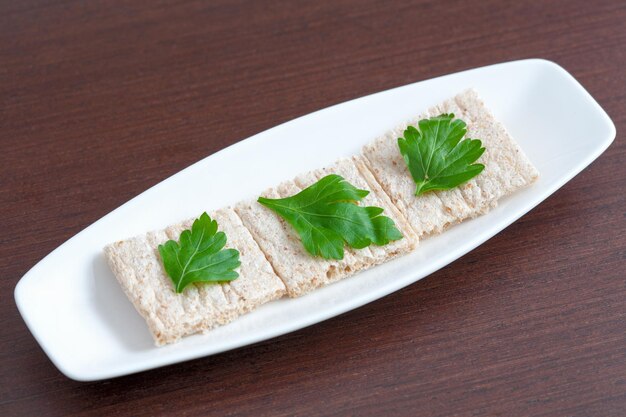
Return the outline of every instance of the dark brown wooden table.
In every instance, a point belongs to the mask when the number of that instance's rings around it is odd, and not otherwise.
[[[381,2],[348,0],[328,2],[178,1],[0,1],[0,389],[0,415],[221,415],[626,416],[626,151],[622,133],[626,127],[626,3],[618,1],[555,1],[547,2],[451,1]],[[13,287],[28,269],[65,240],[137,194],[209,154],[260,131],[309,112],[356,97],[459,70],[528,57],[542,57],[556,61],[572,73],[611,115],[619,131],[616,141],[596,162],[517,223],[458,261],[418,283],[350,313],[277,339],[207,358],[103,382],[81,383],[69,380],[57,371],[24,326],[13,300]]]

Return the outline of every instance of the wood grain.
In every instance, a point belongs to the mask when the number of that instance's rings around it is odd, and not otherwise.
[[[215,415],[626,416],[626,149],[621,132],[626,128],[626,3],[617,1],[446,1],[385,2],[346,0],[328,2],[186,1],[0,1],[0,231],[0,415]],[[277,339],[216,356],[104,382],[80,383],[68,380],[55,369],[29,333],[17,312],[12,295],[17,281],[34,264],[68,238],[135,195],[203,157],[269,127],[332,104],[404,84],[485,64],[538,56],[555,61],[571,72],[605,108],[617,125],[617,140],[600,159],[533,211],[476,250],[424,280],[355,311]]]

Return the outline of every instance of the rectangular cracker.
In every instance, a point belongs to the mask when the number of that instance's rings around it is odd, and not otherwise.
[[[263,206],[255,200],[248,200],[235,205],[235,210],[258,244],[273,267],[275,271],[285,284],[287,293],[291,297],[296,297],[309,292],[325,283],[333,272],[327,261],[311,257],[305,250],[299,240],[298,236],[291,226],[269,209]],[[267,198],[282,198],[275,189],[270,189],[261,194]]]
[[[344,260],[328,260],[313,257],[306,252],[295,230],[281,218],[269,209],[254,201],[239,204],[235,209],[249,229],[270,262],[287,287],[287,292],[290,297],[298,297],[320,287],[344,278],[364,269],[381,263],[412,250],[417,242],[417,238],[409,225],[380,188],[371,188],[352,159],[344,159],[329,167],[320,169],[299,176],[263,193],[267,198],[283,198],[296,194],[329,173],[335,173],[342,176],[358,188],[371,189],[371,193],[363,200],[363,204],[379,206],[385,210],[384,214],[393,219],[404,238],[383,247],[372,246],[358,250],[345,247]]]
[[[482,140],[486,150],[482,158],[485,162],[485,170],[476,178],[481,180],[488,180],[497,185],[491,191],[486,184],[482,184],[481,188],[486,190],[488,195],[493,195],[497,199],[529,185],[536,181],[539,175],[537,170],[526,156],[520,147],[508,133],[502,123],[496,120],[494,116],[485,105],[475,90],[469,90],[454,97],[454,103],[448,102],[458,110],[459,116],[468,120],[468,136],[472,138],[478,138]],[[483,183],[479,181],[479,185]]]
[[[218,230],[226,232],[227,238],[226,247],[239,250],[241,265],[238,270],[239,276],[236,280],[223,284],[191,284],[180,294],[176,294],[171,279],[166,275],[157,247],[169,239],[177,240],[182,231],[191,227],[192,219],[169,227],[165,230],[152,232],[108,245],[104,250],[107,261],[124,291],[139,313],[144,318],[157,345],[175,342],[184,336],[200,332],[205,332],[217,326],[222,325],[266,302],[282,297],[285,292],[284,284],[276,275],[258,246],[233,209],[221,209],[209,215],[218,222]]]
[[[362,206],[376,206],[384,209],[383,215],[392,219],[398,229],[403,234],[404,238],[383,246],[371,245],[366,248],[357,250],[346,247],[347,251],[363,263],[362,267],[357,269],[365,269],[389,260],[395,257],[409,252],[417,246],[418,239],[412,228],[401,213],[396,208],[366,167],[363,159],[360,155],[349,158],[342,158],[330,166],[322,168],[300,176],[296,177],[295,182],[302,189],[306,188],[325,176],[331,174],[336,174],[341,176],[355,187],[371,192],[358,203]]]
[[[367,167],[399,210],[404,214],[419,237],[440,233],[453,224],[485,213],[491,208],[496,206],[498,199],[534,182],[538,176],[537,171],[502,125],[494,117],[474,90],[467,90],[388,132],[364,147],[362,153],[365,159]],[[397,138],[401,136],[408,125],[416,126],[419,120],[438,115],[444,113],[454,113],[456,118],[462,118],[467,124],[468,131],[467,137],[481,139],[486,150],[478,162],[485,164],[485,170],[475,178],[452,190],[429,192],[418,197],[414,196],[415,184],[398,149]]]

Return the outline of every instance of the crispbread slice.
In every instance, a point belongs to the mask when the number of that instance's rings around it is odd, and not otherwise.
[[[440,233],[451,225],[486,212],[497,204],[497,199],[531,183],[539,176],[536,170],[501,124],[495,120],[475,91],[468,90],[397,127],[364,147],[363,152],[367,166],[392,201],[405,216],[418,235],[423,236]],[[415,125],[421,119],[441,114],[442,113],[454,113],[456,117],[464,120],[468,126],[468,137],[481,139],[486,150],[479,162],[485,164],[485,170],[475,178],[453,190],[429,192],[418,197],[414,195],[415,186],[397,146],[397,138],[401,136],[408,125]]]
[[[313,257],[306,252],[295,230],[271,210],[254,201],[239,204],[235,209],[254,236],[278,275],[283,279],[289,296],[298,297],[314,289],[347,277],[361,270],[381,263],[413,249],[417,242],[417,238],[409,225],[378,186],[372,188],[351,159],[342,159],[331,166],[299,175],[295,180],[284,182],[262,194],[269,198],[283,198],[291,196],[314,183],[324,176],[333,173],[340,175],[358,188],[371,189],[371,193],[363,200],[362,204],[379,206],[385,210],[384,214],[392,218],[405,237],[380,248],[375,245],[359,250],[346,247],[343,260],[328,260]]]
[[[367,145],[363,149],[363,154],[367,167],[388,196],[398,209],[404,215],[419,237],[441,231],[448,226],[460,221],[451,208],[445,205],[436,192],[426,193],[418,198],[414,198],[415,184],[406,167],[403,159],[398,149],[397,138],[401,136],[407,125],[402,125]],[[415,123],[422,118],[429,117],[426,113],[412,121]]]
[[[214,218],[228,237],[227,247],[239,249],[241,265],[239,269],[240,278],[225,284],[221,287],[226,291],[231,291],[236,295],[241,314],[248,312],[260,305],[283,296],[286,292],[285,286],[281,279],[277,276],[256,242],[233,209],[222,209],[214,212]],[[243,275],[247,279],[240,279]]]
[[[344,258],[341,260],[326,260],[325,263],[327,265],[325,273],[320,280],[316,281],[317,287],[323,286],[344,278],[364,268],[364,266],[360,259],[356,258],[354,252],[345,247],[344,252]],[[309,184],[302,188],[296,183],[295,179],[281,183],[276,189],[278,195],[282,198],[286,198],[297,194],[304,189],[318,180],[311,176],[311,172],[301,176],[308,178],[304,182]],[[291,232],[297,240],[297,244],[302,245],[299,237],[293,228],[287,224]],[[315,258],[320,260],[323,258]]]
[[[307,293],[323,284],[328,278],[327,274],[333,274],[329,264],[326,260],[314,258],[306,252],[293,228],[282,219],[269,209],[263,206],[255,200],[241,202],[235,206],[235,210],[256,241],[277,274],[285,284],[287,293],[291,297],[296,297]],[[266,198],[282,198],[273,187],[261,194]]]
[[[158,231],[110,244],[104,250],[108,263],[125,292],[141,316],[145,319],[157,345],[175,342],[183,336],[207,331],[219,325],[226,324],[242,314],[265,302],[281,297],[286,292],[283,283],[276,275],[256,243],[241,221],[232,209],[221,209],[210,215],[218,222],[219,228],[227,234],[227,246],[239,250],[241,265],[239,269],[239,278],[226,284],[204,284],[190,285],[180,294],[175,293],[172,282],[165,272],[159,256],[157,247],[169,239],[178,239],[181,231],[191,226],[191,220],[169,227],[164,231]]]
[[[211,217],[217,221],[220,230],[226,234],[227,238],[226,248],[236,248],[240,253],[240,265],[239,270],[240,278],[220,285],[197,285],[198,291],[201,295],[201,301],[209,305],[217,303],[222,304],[226,301],[230,306],[227,310],[235,310],[238,315],[243,314],[266,302],[282,297],[285,293],[285,287],[282,281],[278,278],[256,242],[233,209],[228,208],[218,210],[212,213]],[[169,239],[177,240],[183,230],[191,228],[194,219],[190,219],[177,225],[168,227],[166,231]],[[195,290],[190,288],[190,298],[194,298]],[[240,279],[243,275],[247,279]]]
[[[376,206],[384,209],[384,215],[392,219],[398,229],[403,234],[404,238],[390,243],[384,246],[371,245],[366,248],[357,250],[347,247],[346,251],[356,258],[356,262],[360,264],[356,269],[364,269],[391,259],[401,254],[409,252],[415,248],[418,240],[413,230],[404,217],[391,202],[364,164],[363,157],[356,156],[351,159],[343,158],[331,165],[311,172],[307,174],[296,177],[295,181],[301,188],[305,188],[327,175],[336,174],[341,176],[357,188],[370,191],[371,192],[358,203],[362,206]]]
[[[488,177],[493,181],[499,183],[500,197],[511,193],[536,181],[539,175],[537,170],[530,161],[519,146],[508,133],[502,123],[496,120],[494,116],[486,106],[476,91],[470,89],[456,96],[454,100],[461,110],[463,115],[471,121],[468,125],[468,136],[478,138],[482,140],[486,149],[482,159],[488,163],[490,169],[485,168],[486,173],[482,177]],[[494,189],[494,194],[498,196],[498,191]]]

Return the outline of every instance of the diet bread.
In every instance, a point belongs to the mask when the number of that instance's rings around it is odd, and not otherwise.
[[[383,215],[391,218],[405,238],[381,247],[374,245],[358,250],[346,247],[343,260],[327,260],[312,257],[304,248],[297,233],[290,225],[269,209],[254,201],[238,204],[235,209],[249,229],[270,262],[287,287],[287,292],[290,297],[297,297],[307,293],[314,289],[331,283],[410,251],[416,246],[417,239],[409,225],[380,188],[372,189],[355,164],[351,159],[342,159],[331,166],[300,175],[292,181],[287,181],[263,193],[264,198],[285,198],[293,195],[331,173],[340,175],[357,188],[370,190],[370,194],[361,201],[359,205],[376,206],[384,209]]]
[[[418,239],[413,230],[404,217],[392,203],[389,198],[372,176],[365,166],[362,157],[356,156],[352,158],[342,158],[332,165],[295,177],[295,183],[303,190],[327,175],[334,174],[340,175],[351,184],[357,188],[371,191],[359,202],[359,206],[376,206],[384,209],[383,215],[392,219],[398,229],[403,234],[404,238],[390,243],[384,246],[378,246],[373,244],[366,248],[357,250],[347,247],[346,251],[354,258],[358,269],[364,269],[382,263],[413,250],[417,245]]]
[[[248,200],[235,205],[235,210],[242,220],[244,224],[250,231],[276,272],[281,278],[286,286],[288,295],[293,297],[308,292],[326,282],[328,272],[330,268],[329,262],[323,259],[310,256],[305,250],[300,241],[298,236],[291,226],[269,209],[263,206],[255,200]],[[276,199],[281,197],[276,190],[272,188],[262,193],[263,197]]]
[[[474,90],[468,90],[452,98],[388,132],[363,148],[363,154],[368,168],[395,205],[406,217],[419,237],[440,233],[450,226],[469,218],[483,214],[496,205],[498,199],[532,183],[537,179],[538,173],[519,147],[501,124],[494,117]],[[481,140],[486,150],[478,162],[485,165],[483,172],[473,179],[452,190],[430,192],[415,197],[415,184],[398,149],[397,140],[401,136],[408,125],[416,126],[418,121],[424,118],[436,116],[443,113],[454,113],[456,118],[463,119],[467,124],[467,137]]]
[[[165,231],[150,232],[145,235],[113,243],[105,247],[105,255],[110,266],[123,289],[141,316],[145,319],[157,345],[175,342],[183,336],[206,331],[226,323],[264,303],[282,297],[286,291],[282,282],[276,275],[256,243],[235,212],[231,209],[221,209],[209,215],[218,222],[219,230],[224,231],[228,237],[226,247],[237,249],[240,253],[239,278],[229,283],[221,284],[191,284],[180,294],[175,293],[172,281],[165,273],[157,247],[170,239],[177,240],[183,230],[191,227],[192,220],[168,227]]]

